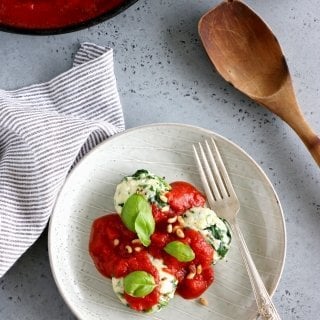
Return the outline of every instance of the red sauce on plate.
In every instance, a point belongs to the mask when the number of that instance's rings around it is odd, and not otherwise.
[[[63,27],[73,25],[92,19],[117,8],[126,2],[125,0],[0,0],[0,24],[2,24],[30,29],[47,29]]]
[[[205,196],[198,191],[194,186],[189,183],[182,181],[177,181],[170,184],[172,189],[166,194],[167,199],[168,197],[168,202],[170,206],[176,213],[180,214],[193,207],[199,207],[204,205],[206,201]]]
[[[140,244],[133,244],[131,241],[137,238],[136,234],[128,230],[122,222],[119,214],[112,214],[101,217],[95,220],[92,227],[89,249],[90,254],[98,270],[106,277],[123,277],[134,271],[145,271],[149,273],[154,277],[156,284],[160,282],[158,270],[152,264],[148,256],[151,255],[155,258],[163,259],[164,263],[167,267],[165,271],[175,276],[179,282],[178,284],[177,291],[183,298],[190,299],[199,297],[208,287],[214,281],[214,274],[212,266],[213,254],[213,249],[211,245],[207,243],[201,234],[193,229],[183,228],[184,237],[180,238],[175,232],[167,233],[168,217],[180,215],[184,211],[195,206],[203,205],[205,201],[205,197],[195,188],[190,184],[183,182],[176,182],[171,184],[173,188],[167,195],[169,203],[172,207],[168,213],[164,213],[154,205],[153,212],[156,222],[156,229],[151,238],[151,243],[149,247],[144,247]],[[190,262],[180,262],[174,257],[165,252],[164,248],[170,241],[180,241],[190,246],[195,254],[195,258]],[[149,309],[159,301],[159,288],[157,287],[149,294],[143,298],[138,298],[125,294],[126,300],[133,309],[140,311],[144,311]],[[189,273],[194,271],[197,274],[191,279],[187,278]],[[130,246],[133,251],[129,253],[125,246]],[[196,272],[197,266],[201,265],[201,272]],[[134,247],[140,247],[141,251],[137,252]],[[173,228],[180,223],[174,222]]]
[[[183,230],[185,237],[180,239],[175,233],[168,234],[166,230],[166,225],[157,226],[156,232],[151,237],[151,244],[148,250],[155,258],[163,259],[164,263],[167,267],[165,271],[174,275],[179,282],[178,284],[177,291],[184,299],[191,299],[199,297],[209,286],[214,281],[214,275],[212,267],[213,257],[214,250],[210,244],[208,244],[200,233],[194,230],[185,228]],[[165,252],[163,249],[169,242],[177,240],[189,245],[195,253],[195,259],[190,262],[180,262],[174,257]],[[187,276],[190,272],[196,271],[196,267],[201,265],[202,270],[200,274],[196,274],[193,279],[188,279]]]
[[[113,276],[118,278],[123,277],[134,271],[145,271],[151,274],[157,283],[159,283],[159,274],[156,268],[152,265],[145,249],[139,252],[135,252],[134,248],[141,245],[133,245],[131,241],[137,238],[136,234],[128,230],[122,222],[119,214],[111,214],[99,218],[94,221],[92,228],[89,250],[97,269],[105,276],[110,278]],[[156,287],[150,294],[143,298],[138,298],[125,294],[125,298],[132,308],[139,311],[148,310],[159,301],[159,289]],[[133,253],[129,253],[126,248],[127,244],[133,249]],[[119,244],[115,245],[114,240],[119,240]]]

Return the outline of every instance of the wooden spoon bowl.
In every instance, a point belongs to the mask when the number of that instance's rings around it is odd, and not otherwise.
[[[271,30],[261,18],[251,9],[240,1],[225,1],[207,13],[199,20],[199,34],[208,55],[215,67],[222,77],[238,89],[279,116],[292,127],[307,147],[317,163],[320,167],[320,139],[306,121],[297,102],[287,64],[279,43]]]

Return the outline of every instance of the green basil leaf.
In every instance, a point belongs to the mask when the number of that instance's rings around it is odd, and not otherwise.
[[[133,194],[128,198],[123,207],[121,214],[121,218],[123,222],[130,231],[136,232],[143,245],[146,246],[150,245],[150,237],[153,233],[155,229],[155,222],[152,213],[151,205],[149,203],[142,195],[137,194]]]
[[[153,234],[155,230],[155,221],[152,214],[152,210],[150,205],[146,200],[145,203],[141,203],[140,206],[140,211],[137,216],[135,222],[135,230],[138,236],[138,237],[144,246],[149,246],[151,242],[150,237]]]
[[[152,275],[144,271],[134,271],[127,275],[124,279],[124,291],[131,296],[136,297],[144,297],[152,292],[156,286],[154,278]]]
[[[137,194],[133,194],[125,202],[121,212],[121,218],[126,227],[130,230],[134,232],[135,232],[135,221],[141,209],[140,210],[141,205],[141,201],[143,203],[146,201],[142,195]]]
[[[164,247],[165,252],[166,252],[177,259],[178,261],[183,262],[187,262],[191,261],[195,258],[195,254],[191,247],[188,245],[180,241],[173,241],[169,243]]]

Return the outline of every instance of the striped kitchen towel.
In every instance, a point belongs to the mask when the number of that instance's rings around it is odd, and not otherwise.
[[[113,66],[113,50],[88,43],[84,43],[77,52],[71,69],[48,82],[13,91],[6,91],[0,90],[0,278],[27,249],[34,243],[46,226],[58,193],[71,167],[86,153],[92,148],[110,136],[124,130],[124,119],[117,89]]]

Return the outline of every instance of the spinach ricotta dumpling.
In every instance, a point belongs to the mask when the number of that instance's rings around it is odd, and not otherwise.
[[[164,211],[168,211],[169,207],[167,199],[165,195],[171,188],[169,184],[161,177],[153,174],[146,170],[142,169],[135,172],[133,175],[124,177],[120,183],[117,186],[114,197],[114,203],[116,211],[120,214],[125,203],[130,196],[134,194],[140,194],[144,196],[149,203],[153,204],[153,203],[160,207]]]
[[[228,225],[226,221],[218,217],[214,211],[208,208],[202,207],[195,207],[186,211],[183,216],[185,224],[188,227],[199,231],[207,241],[213,246],[214,250],[214,263],[224,258],[228,251],[230,247],[231,241],[231,234]]]

